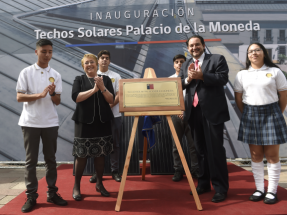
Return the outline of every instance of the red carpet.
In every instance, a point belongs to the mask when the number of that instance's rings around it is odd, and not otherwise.
[[[105,198],[95,191],[94,184],[90,184],[88,180],[89,176],[83,176],[81,190],[84,199],[78,203],[72,199],[72,191],[74,179],[72,175],[72,165],[61,165],[58,169],[58,179],[57,184],[60,193],[64,199],[68,201],[68,206],[62,207],[51,204],[46,202],[46,183],[45,178],[40,180],[39,185],[37,204],[36,208],[28,214],[43,215],[49,215],[66,214],[70,215],[81,214],[87,215],[92,214],[102,215],[103,214],[167,214],[189,214],[214,215],[271,214],[287,214],[287,191],[279,186],[278,193],[279,202],[274,205],[266,205],[261,201],[256,203],[248,201],[249,195],[255,190],[253,178],[251,173],[241,168],[229,163],[228,166],[229,171],[230,187],[227,200],[220,203],[212,203],[211,200],[214,194],[214,191],[199,196],[204,211],[197,211],[193,198],[189,193],[190,189],[186,178],[180,182],[171,182],[172,175],[159,175],[155,176],[149,175],[146,176],[146,181],[141,181],[141,176],[128,176],[126,183],[125,190],[121,207],[121,212],[114,212],[118,192],[120,184],[111,179],[111,176],[104,177],[104,184],[107,190],[111,193],[111,197]],[[0,214],[21,214],[21,208],[25,201],[25,194],[24,192],[0,209]],[[265,185],[267,188],[267,180]]]

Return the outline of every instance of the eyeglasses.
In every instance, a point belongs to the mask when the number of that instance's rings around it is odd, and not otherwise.
[[[250,50],[246,53],[250,54],[254,53],[252,52],[258,53],[263,49],[257,48],[257,49],[251,50]]]
[[[85,65],[94,64],[96,62],[94,61],[89,61],[85,62]]]

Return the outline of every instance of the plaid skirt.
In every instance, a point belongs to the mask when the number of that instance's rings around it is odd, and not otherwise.
[[[259,145],[275,145],[280,144],[287,143],[287,126],[279,106],[277,102],[272,104],[257,106],[244,104],[244,108],[240,123],[240,126],[238,136],[238,140],[248,144]]]

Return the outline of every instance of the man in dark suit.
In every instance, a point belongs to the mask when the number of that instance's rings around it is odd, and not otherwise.
[[[212,202],[220,202],[225,200],[229,186],[225,147],[223,147],[223,132],[224,122],[230,120],[227,103],[224,91],[224,86],[228,81],[228,74],[229,70],[225,58],[221,55],[205,53],[205,46],[204,39],[200,36],[196,35],[189,38],[186,42],[190,53],[193,56],[183,64],[179,77],[181,77],[183,89],[186,89],[184,120],[188,122],[191,128],[191,132],[193,137],[198,157],[199,171],[198,185],[196,189],[199,195],[211,191],[210,179],[215,192]]]

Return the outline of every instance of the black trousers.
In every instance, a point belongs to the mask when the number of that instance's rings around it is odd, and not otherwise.
[[[224,125],[223,123],[216,125],[211,124],[204,116],[202,113],[200,105],[198,103],[197,107],[192,107],[191,115],[188,121],[191,128],[192,137],[193,137],[197,154],[198,160],[199,170],[198,187],[205,188],[210,188],[210,180],[212,183],[213,187],[216,192],[221,193],[225,193],[229,190],[228,173],[226,159],[226,154],[225,149],[223,145],[223,129]]]
[[[181,119],[176,115],[171,116],[177,135],[180,142],[181,146],[183,146],[183,137],[185,134],[190,154],[191,156],[191,167],[190,171],[192,175],[195,171],[198,171],[198,161],[193,139],[191,133],[190,127],[187,122],[186,122]],[[172,137],[172,143],[173,147],[172,151],[174,164],[174,168],[177,172],[178,171],[184,172],[183,166],[179,155],[177,147],[176,147],[174,139]]]

